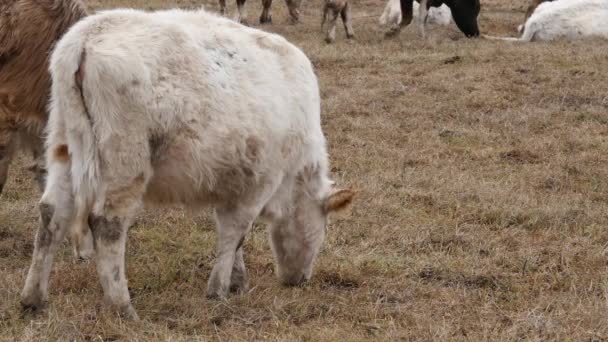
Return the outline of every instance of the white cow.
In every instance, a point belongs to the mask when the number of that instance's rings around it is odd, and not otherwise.
[[[379,21],[381,25],[391,27],[397,26],[401,23],[402,17],[401,13],[400,0],[388,0]],[[439,7],[432,7],[428,9],[427,24],[434,24],[444,26],[450,25],[452,21],[452,16],[450,8],[447,5],[443,4]],[[413,14],[417,19],[419,16],[419,6],[418,2],[413,2]]]
[[[545,2],[538,5],[532,14],[527,20],[523,29],[523,35],[518,38],[485,36],[486,38],[495,39],[526,42],[537,41],[549,41],[559,39],[575,40],[585,37],[601,37],[608,38],[608,0],[558,0],[560,1]]]
[[[270,222],[270,238],[279,277],[285,284],[299,284],[310,278],[314,261],[322,244],[328,214],[349,204],[353,196],[353,191],[333,189],[329,176],[325,139],[320,126],[320,101],[318,84],[310,62],[303,52],[277,35],[246,27],[224,18],[202,11],[169,10],[150,13],[135,10],[121,9],[103,12],[86,18],[74,26],[58,44],[51,57],[52,93],[47,143],[48,181],[39,205],[41,222],[37,235],[34,254],[21,299],[24,308],[36,309],[46,303],[48,282],[53,256],[70,221],[79,213],[92,213],[89,219],[95,242],[98,272],[107,302],[131,319],[137,319],[127,288],[124,259],[127,230],[139,208],[145,203],[186,205],[192,207],[212,206],[215,211],[218,236],[218,255],[208,283],[208,297],[225,297],[231,288],[245,292],[247,284],[242,243],[254,220],[259,216]]]

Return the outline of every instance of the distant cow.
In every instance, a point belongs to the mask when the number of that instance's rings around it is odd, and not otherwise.
[[[326,31],[326,37],[325,39],[328,44],[335,40],[335,34],[337,18],[340,16],[344,25],[347,39],[350,39],[354,37],[354,31],[352,27],[352,21],[351,6],[348,0],[324,0],[322,16],[321,30],[323,30],[326,21],[329,21]]]
[[[42,156],[43,149],[41,135],[47,119],[46,109],[50,88],[50,76],[48,72],[48,55],[53,45],[71,25],[85,15],[84,5],[78,0],[48,0],[44,1],[28,0],[3,0],[0,4],[0,193],[6,181],[8,170],[13,154],[19,146],[31,152],[36,161],[31,168],[42,190],[45,173],[45,169]]]
[[[35,161],[29,169],[33,172],[41,190],[44,188],[44,180],[46,176],[46,169],[44,160],[43,131],[47,121],[47,107],[51,84],[50,75],[48,71],[48,59],[51,49],[59,38],[76,22],[86,15],[85,7],[80,0],[1,0],[0,5],[0,193],[7,179],[8,169],[14,154],[18,149],[31,151]],[[92,240],[85,218],[76,224],[73,229],[83,231],[74,235],[73,242],[76,258],[89,258],[93,252]]]
[[[102,12],[84,19],[73,27],[58,44],[51,57],[52,93],[47,143],[48,182],[40,202],[40,224],[35,242],[35,249],[21,300],[24,308],[38,308],[46,302],[52,259],[71,219],[79,212],[91,212],[90,223],[94,236],[98,271],[106,300],[119,311],[134,319],[138,317],[130,303],[124,260],[127,229],[142,204],[180,204],[195,208],[214,207],[218,235],[217,260],[208,281],[208,297],[225,297],[231,289],[246,291],[247,283],[242,244],[255,218],[259,216],[270,222],[270,239],[276,262],[277,275],[284,284],[295,285],[308,280],[324,237],[328,214],[349,204],[353,196],[353,191],[334,189],[330,180],[326,144],[320,122],[320,98],[317,80],[310,62],[303,52],[280,36],[240,25],[230,20],[201,11],[170,10],[150,13],[124,9]]]
[[[385,8],[379,20],[380,24],[385,26],[392,27],[398,26],[402,20],[400,0],[388,0],[385,6]],[[428,11],[427,22],[429,24],[433,24],[446,26],[452,23],[452,17],[450,8],[447,5],[443,4],[438,7],[430,7]],[[418,2],[413,2],[413,16],[418,19],[419,11],[419,6]]]
[[[503,40],[524,42],[539,41],[548,41],[560,39],[574,40],[586,37],[601,37],[608,38],[608,0],[557,0],[559,1],[546,2],[539,5],[525,23],[522,36],[518,38],[485,36],[486,38]]]
[[[427,21],[428,11],[430,7],[439,7],[444,4],[450,8],[452,17],[458,28],[468,37],[476,37],[480,35],[477,20],[480,10],[480,4],[479,0],[415,0],[420,3],[419,10],[419,28],[423,38],[425,35],[425,26]],[[413,4],[414,0],[400,0],[402,20],[399,25],[395,25],[387,32],[387,36],[395,35],[399,33],[402,27],[409,25],[413,18]]]
[[[300,14],[300,8],[302,0],[285,0],[289,11],[290,17],[292,23],[298,23]],[[261,15],[259,19],[260,24],[272,23],[272,18],[270,12],[273,0],[262,0],[263,9]],[[236,0],[237,6],[237,15],[234,21],[244,24],[248,23],[246,12],[245,5],[246,0]],[[220,8],[220,13],[224,16],[226,9],[226,0],[219,0]]]

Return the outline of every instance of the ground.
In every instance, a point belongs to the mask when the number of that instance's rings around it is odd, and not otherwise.
[[[74,264],[68,244],[59,252],[51,282],[49,310],[35,317],[21,317],[18,299],[30,261],[39,195],[21,157],[11,168],[11,179],[0,199],[0,340],[80,340],[280,340],[345,341],[368,340],[551,340],[596,341],[608,339],[608,290],[607,265],[608,230],[608,87],[608,42],[600,40],[522,44],[464,38],[455,27],[432,29],[425,42],[411,26],[398,37],[386,41],[377,21],[385,4],[378,0],[353,1],[356,41],[347,41],[340,26],[335,45],[325,45],[320,28],[321,1],[305,1],[301,25],[289,25],[284,2],[276,1],[273,10],[273,24],[262,29],[282,34],[305,51],[315,66],[322,94],[322,121],[329,145],[333,176],[340,185],[352,186],[359,193],[351,209],[333,218],[311,282],[302,288],[285,288],[277,282],[264,225],[256,225],[244,243],[252,291],[221,302],[205,299],[206,282],[214,261],[215,232],[210,213],[172,209],[143,211],[130,233],[127,258],[129,285],[142,322],[125,322],[102,306],[102,294],[93,263]],[[482,0],[480,28],[485,34],[513,36],[524,15],[525,1]],[[195,8],[199,1],[90,0],[91,10],[127,6],[151,9],[176,6]],[[257,23],[261,5],[259,0],[248,2],[250,23]],[[218,5],[208,1],[205,7],[216,12]],[[228,1],[231,16],[236,4]]]

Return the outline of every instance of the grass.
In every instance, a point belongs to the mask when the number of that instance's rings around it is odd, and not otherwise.
[[[124,322],[101,304],[102,295],[93,264],[74,264],[67,244],[58,255],[51,281],[49,310],[38,317],[21,317],[18,298],[31,257],[32,239],[37,223],[36,202],[39,196],[21,158],[12,168],[11,180],[0,199],[0,340],[172,340],[304,340],[534,340],[600,341],[608,339],[607,309],[608,183],[608,42],[601,40],[523,44],[466,39],[454,28],[433,28],[425,42],[410,27],[395,39],[385,40],[376,22],[385,4],[378,0],[354,1],[356,41],[346,41],[340,27],[335,45],[325,45],[320,29],[320,0],[305,2],[301,25],[288,25],[285,4],[277,1],[273,10],[274,24],[262,28],[282,34],[305,51],[315,65],[322,91],[322,122],[329,144],[333,175],[339,184],[352,185],[360,194],[351,209],[333,219],[310,285],[300,288],[284,288],[277,282],[264,226],[256,226],[244,242],[252,292],[220,302],[205,300],[206,283],[214,260],[215,228],[208,212],[194,213],[178,209],[143,211],[130,233],[127,258],[129,285],[142,323]],[[482,0],[480,27],[485,34],[513,36],[523,16],[525,1]],[[91,0],[90,9],[130,6],[152,9],[171,6],[196,7],[199,1]],[[260,2],[248,2],[250,22],[258,19]],[[209,1],[205,7],[217,11],[217,4]],[[231,14],[236,4],[228,0]]]

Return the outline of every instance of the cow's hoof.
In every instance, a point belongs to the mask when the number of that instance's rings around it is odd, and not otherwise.
[[[399,29],[401,28],[394,28],[390,29],[385,33],[385,37],[388,38],[392,38],[398,36],[401,30]]]
[[[249,290],[249,285],[247,281],[245,279],[245,281],[238,283],[240,282],[235,282],[233,281],[230,287],[230,292],[233,293],[240,294],[244,294],[248,292]]]
[[[125,319],[133,321],[139,321],[140,319],[137,313],[131,304],[127,305],[119,308],[117,311],[120,316]]]
[[[272,23],[272,19],[271,15],[266,16],[262,15],[260,18],[260,24],[270,24]]]
[[[228,291],[224,291],[220,290],[221,291],[216,291],[208,290],[206,295],[207,299],[212,300],[225,300],[227,297]]]
[[[31,294],[23,296],[23,294],[20,302],[23,313],[35,313],[39,312],[43,310],[47,307],[48,303],[47,301],[42,299],[41,295],[33,293],[35,294]]]
[[[333,43],[334,41],[334,39],[330,37],[326,37],[325,40],[326,43],[329,44]]]

